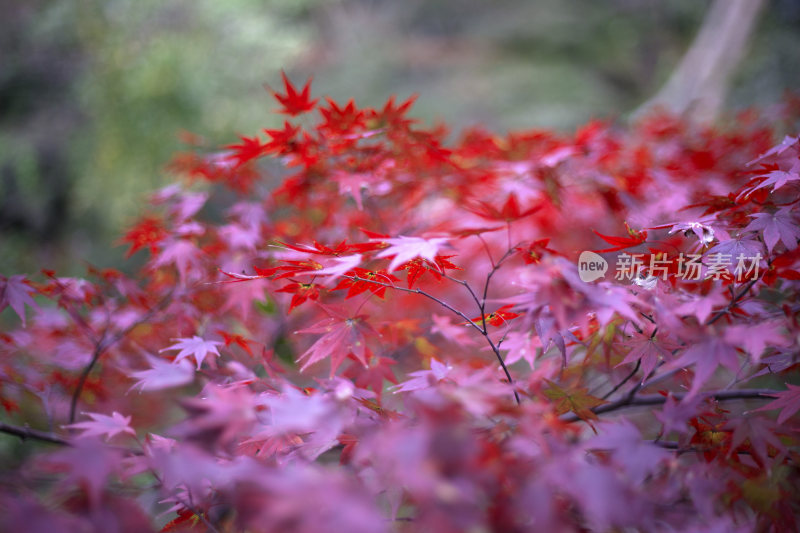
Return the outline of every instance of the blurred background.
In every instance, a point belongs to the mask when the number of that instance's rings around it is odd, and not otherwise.
[[[313,95],[328,95],[342,102],[353,97],[359,106],[380,106],[392,93],[401,98],[420,95],[411,114],[429,124],[444,121],[454,130],[479,123],[498,132],[545,127],[568,131],[591,118],[625,119],[665,83],[696,35],[711,2],[696,0],[499,0],[170,0],[0,0],[0,273],[8,275],[53,267],[67,276],[85,273],[86,260],[103,267],[119,267],[125,249],[110,245],[142,209],[144,194],[170,181],[164,167],[173,153],[184,148],[180,133],[186,131],[202,136],[212,146],[233,142],[237,133],[250,135],[282,123],[264,83],[280,88],[280,68],[299,84],[313,74]],[[759,15],[745,53],[727,87],[726,110],[778,103],[786,89],[800,88],[800,0],[768,0]]]

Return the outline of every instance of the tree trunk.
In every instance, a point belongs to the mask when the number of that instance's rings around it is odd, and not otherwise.
[[[717,117],[723,106],[731,76],[745,53],[745,47],[758,19],[766,0],[714,0],[705,17],[699,32],[678,66],[660,91],[635,112],[636,116],[656,107],[660,107],[696,122],[711,122]]]

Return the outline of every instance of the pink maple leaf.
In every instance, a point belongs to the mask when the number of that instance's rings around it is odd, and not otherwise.
[[[316,276],[327,275],[333,276],[331,279],[344,275],[347,272],[357,267],[362,263],[362,254],[354,254],[342,257],[334,257],[327,261],[323,260],[325,268],[311,272]]]
[[[367,354],[366,335],[377,335],[376,331],[367,323],[365,314],[350,317],[344,316],[332,316],[296,333],[324,333],[321,337],[299,357],[298,361],[306,360],[302,365],[301,372],[311,365],[328,357],[331,357],[331,377],[338,367],[351,352],[362,365],[367,366]]]
[[[324,396],[317,394],[307,395],[290,386],[285,385],[281,395],[268,395],[260,399],[260,404],[269,408],[270,422],[266,432],[271,435],[278,435],[286,433],[309,433],[318,430],[320,426],[330,419],[332,412],[330,403]]]
[[[201,366],[203,361],[208,354],[220,355],[216,347],[223,343],[216,341],[208,341],[196,335],[191,338],[181,338],[175,339],[177,342],[171,346],[162,349],[161,352],[171,350],[179,350],[174,362],[178,362],[191,355],[195,358],[198,370]]]
[[[391,272],[395,270],[400,266],[418,257],[425,259],[436,265],[436,257],[439,253],[439,249],[449,240],[445,238],[437,238],[427,239],[419,237],[412,237],[400,236],[396,238],[386,239],[376,239],[390,245],[375,256],[378,258],[385,258],[394,256],[387,270]]]
[[[766,174],[758,177],[764,177],[765,179],[756,185],[747,188],[739,197],[746,196],[760,189],[771,186],[773,192],[781,188],[789,182],[800,181],[800,163],[795,163],[791,169],[787,171],[777,170],[773,170]]]
[[[95,439],[76,439],[71,445],[53,453],[44,458],[43,464],[49,469],[61,473],[66,472],[66,476],[59,481],[59,486],[71,488],[77,486],[85,490],[91,508],[101,511],[103,491],[110,476],[122,470],[122,456],[121,452],[106,445]]]
[[[705,322],[711,314],[716,306],[723,305],[728,302],[728,298],[724,293],[721,288],[716,288],[704,296],[699,296],[686,293],[680,294],[678,299],[671,302],[671,311],[678,315],[690,315],[695,316],[700,323]]]
[[[628,477],[637,484],[643,483],[646,478],[659,468],[659,464],[670,458],[669,452],[650,443],[643,441],[641,433],[631,422],[624,418],[617,421],[600,424],[599,434],[586,443],[587,448],[609,450],[614,462],[627,473]]]
[[[190,272],[196,274],[202,270],[201,257],[202,252],[193,242],[183,239],[175,239],[167,242],[153,263],[155,267],[174,265],[183,284],[189,279]]]
[[[677,344],[665,340],[658,335],[654,337],[636,333],[633,338],[620,344],[632,348],[625,358],[619,365],[641,361],[642,375],[643,380],[651,373],[660,359],[670,356],[672,350],[678,348]]]
[[[255,402],[254,395],[246,386],[221,386],[209,383],[204,389],[200,397],[182,400],[181,404],[190,416],[173,429],[175,435],[186,439],[206,449],[230,446],[237,438],[249,432],[256,420]]]
[[[788,135],[786,135],[781,143],[776,145],[753,160],[747,163],[747,167],[774,155],[779,155],[791,147],[795,146],[800,140],[800,136],[793,137]]]
[[[684,397],[681,401],[677,401],[673,395],[669,393],[661,410],[652,411],[654,415],[662,424],[662,435],[667,436],[674,431],[684,436],[689,431],[688,421],[697,415],[702,397],[697,396],[691,397]]]
[[[430,370],[426,370],[414,371],[409,374],[412,378],[403,382],[395,387],[395,392],[407,392],[431,387],[446,377],[452,369],[451,366],[441,362],[431,357]]]
[[[751,258],[761,254],[763,250],[763,244],[756,240],[752,239],[745,239],[741,237],[724,241],[719,243],[705,253],[706,257],[716,254],[726,255],[730,255],[734,260],[740,256],[747,258]]]
[[[471,346],[476,343],[470,336],[463,323],[460,324],[456,323],[448,316],[439,315],[434,313],[432,316],[433,324],[431,327],[431,333],[438,333],[450,342],[463,346]]]
[[[122,415],[115,411],[111,416],[95,413],[85,413],[93,420],[67,425],[66,427],[84,430],[81,437],[94,436],[102,436],[109,439],[120,433],[126,433],[135,436],[135,432],[130,426],[131,417]]]
[[[522,332],[513,331],[506,334],[504,342],[502,344],[502,350],[508,350],[504,361],[506,365],[511,365],[523,358],[528,363],[532,369],[535,368],[534,362],[538,348],[541,348],[541,339],[530,330]]]
[[[725,330],[724,338],[732,345],[743,347],[750,355],[754,363],[759,363],[765,348],[769,346],[786,347],[790,344],[785,337],[783,332],[784,326],[783,322],[779,320],[770,320],[755,324],[738,324],[730,326]]]
[[[160,390],[184,385],[190,383],[194,378],[195,372],[190,363],[186,359],[170,362],[152,357],[148,357],[151,367],[150,369],[132,372],[130,375],[139,380],[133,388],[137,387],[142,391],[147,391]]]
[[[0,275],[0,312],[4,309],[9,306],[13,309],[20,318],[24,327],[26,324],[25,305],[38,309],[38,306],[30,295],[35,292],[27,282],[24,275],[15,275],[8,278]]]
[[[774,422],[767,420],[762,417],[750,416],[732,419],[729,422],[729,427],[733,429],[733,434],[731,438],[729,456],[741,445],[748,439],[753,453],[763,461],[765,461],[769,458],[768,451],[768,445],[773,447],[780,452],[785,452],[786,448],[780,440],[775,434],[776,426]]]
[[[715,238],[715,229],[710,225],[716,221],[716,217],[711,215],[692,220],[667,224],[653,227],[652,229],[657,229],[670,227],[669,235],[681,231],[685,233],[689,231],[693,232],[701,245],[709,245]]]
[[[781,409],[780,413],[777,420],[777,424],[782,424],[800,410],[800,386],[786,383],[789,390],[769,395],[777,399],[762,407],[753,411]]]
[[[787,207],[779,210],[774,213],[756,213],[749,216],[756,218],[743,230],[748,231],[755,231],[759,230],[763,231],[764,240],[770,254],[779,240],[785,245],[788,250],[793,250],[797,245],[797,240],[800,239],[800,230],[797,223],[791,213],[791,208]]]
[[[708,338],[690,347],[678,358],[665,365],[664,370],[667,371],[694,365],[695,374],[690,392],[690,396],[696,394],[712,375],[719,366],[723,366],[734,374],[739,370],[740,361],[735,348],[719,338]]]

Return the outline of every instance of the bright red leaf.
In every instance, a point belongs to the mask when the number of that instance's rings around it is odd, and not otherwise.
[[[310,95],[311,78],[307,82],[299,93],[283,71],[281,73],[285,88],[285,94],[283,95],[271,89],[269,89],[277,101],[282,105],[282,109],[278,112],[294,116],[305,113],[314,109],[317,99],[311,100]]]

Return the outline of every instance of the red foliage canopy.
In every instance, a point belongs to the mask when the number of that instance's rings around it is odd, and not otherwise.
[[[6,311],[0,336],[0,395],[6,415],[0,431],[42,441],[0,489],[0,529],[11,531],[146,531],[380,532],[385,531],[792,531],[798,529],[798,409],[800,141],[790,136],[774,148],[771,126],[746,114],[717,128],[692,126],[666,114],[651,115],[629,129],[595,121],[572,135],[537,130],[500,136],[475,128],[449,144],[444,129],[425,129],[407,116],[413,100],[369,110],[311,98],[310,81],[299,90],[284,76],[285,93],[272,92],[290,118],[263,143],[256,134],[213,154],[181,154],[172,165],[179,182],[153,195],[151,208],[123,237],[130,253],[149,254],[144,267],[132,275],[92,268],[86,278],[0,276],[0,310],[9,306],[23,321]],[[260,166],[264,158],[274,159],[285,169],[280,177]]]

